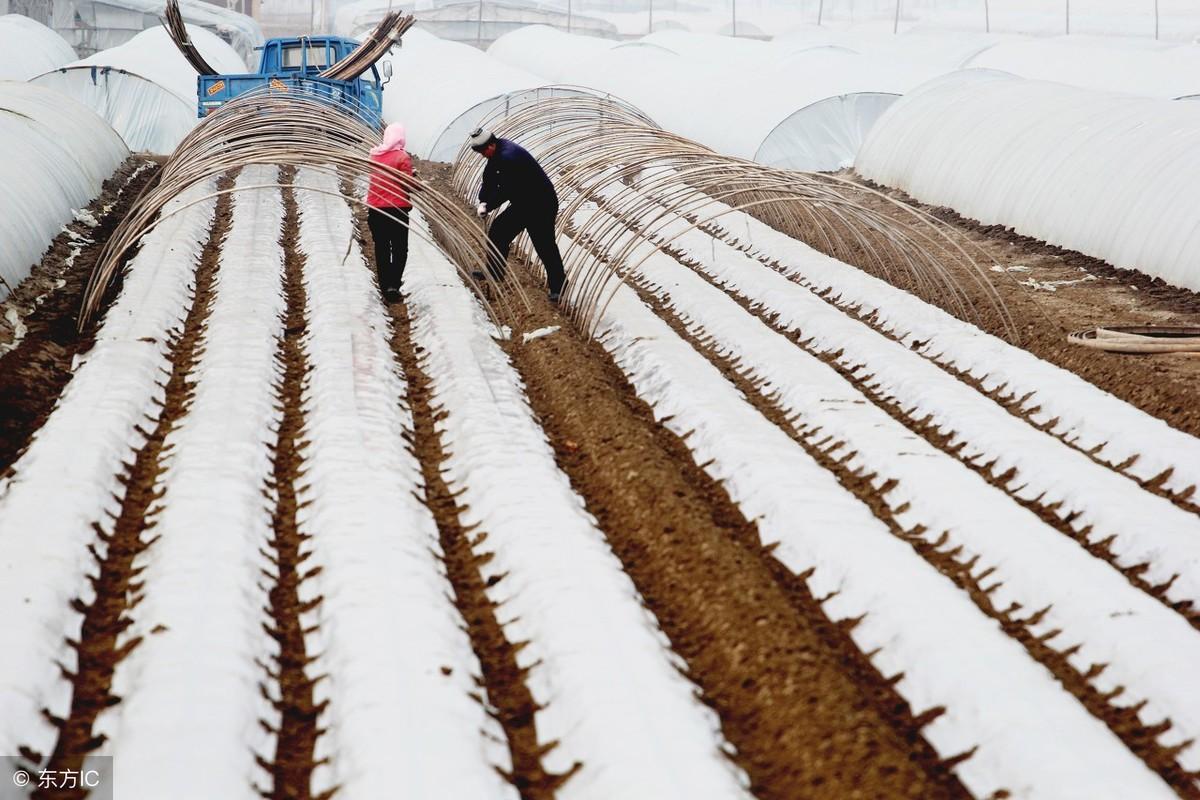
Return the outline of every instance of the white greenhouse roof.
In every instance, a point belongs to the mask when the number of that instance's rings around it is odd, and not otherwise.
[[[1000,224],[1026,235],[1107,261],[1114,266],[1136,270],[1192,290],[1200,290],[1200,269],[1194,256],[1200,241],[1195,209],[1200,208],[1200,105],[1082,89],[1052,82],[1026,80],[998,73],[967,70],[930,82],[895,103],[868,135],[855,167],[866,178],[903,190],[922,202],[948,207],[985,224]]]
[[[78,43],[80,52],[91,52],[115,47],[128,41],[134,32],[156,28],[164,11],[165,0],[55,0],[56,29]],[[264,38],[259,24],[250,17],[205,0],[178,0],[183,20],[190,25],[200,26],[220,34],[246,62],[254,60],[254,48],[263,44]],[[71,13],[60,14],[60,8]],[[91,45],[85,49],[83,42]],[[59,22],[60,15],[66,18]]]
[[[25,80],[46,71],[74,61],[77,56],[68,43],[50,28],[34,20],[19,14],[0,15],[0,80]]]
[[[562,83],[584,86],[623,98],[668,130],[681,134],[726,154],[793,169],[834,170],[851,165],[863,134],[895,96],[937,74],[934,68],[868,57],[826,46],[790,52],[773,44],[732,40],[713,41],[719,37],[675,32],[654,34],[642,41],[656,46],[610,48],[545,28],[528,28],[497,40],[488,53]]]
[[[1169,99],[1200,93],[1200,45],[1191,44],[1166,47],[1121,45],[1117,40],[1108,41],[1092,37],[1054,37],[1052,38],[1004,42],[981,52],[967,62],[964,66],[1001,70],[1025,78],[1054,81],[1097,90],[1122,92]]]
[[[8,286],[0,286],[0,300],[27,275],[32,265],[37,262],[63,225],[71,220],[73,210],[84,207],[99,194],[103,183],[129,154],[122,140],[109,125],[83,105],[52,90],[25,83],[0,81],[0,138],[6,143],[8,156],[0,161],[0,182],[7,190],[0,199],[0,240],[6,245],[0,249],[0,276]]]
[[[50,71],[33,79],[36,83],[65,93],[87,106],[103,118],[119,133],[131,150],[168,155],[197,123],[197,73],[175,47],[165,29],[157,27],[142,32],[123,45],[100,52],[65,67]],[[189,34],[203,56],[219,73],[247,73],[246,65],[230,45],[208,30],[188,24]]]

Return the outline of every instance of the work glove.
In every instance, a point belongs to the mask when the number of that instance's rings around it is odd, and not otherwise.
[[[488,211],[487,207],[485,203],[479,203],[476,209],[477,214],[481,219],[487,215]]]

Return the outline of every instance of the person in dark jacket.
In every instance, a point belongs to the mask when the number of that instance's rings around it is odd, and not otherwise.
[[[497,252],[489,254],[488,271],[497,281],[503,277],[510,245],[523,230],[527,232],[535,250],[546,269],[550,301],[557,303],[565,283],[565,272],[555,233],[555,222],[558,210],[558,198],[552,183],[535,158],[515,142],[497,137],[489,131],[477,129],[470,136],[470,147],[488,160],[478,197],[478,214],[483,217],[507,201],[510,206],[491,223],[488,236]]]

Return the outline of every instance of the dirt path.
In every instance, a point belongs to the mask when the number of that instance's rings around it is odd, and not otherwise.
[[[414,415],[414,449],[421,464],[425,485],[425,500],[436,521],[447,574],[454,589],[454,602],[465,620],[473,648],[480,661],[487,698],[506,735],[513,769],[507,776],[525,800],[548,800],[569,775],[557,775],[547,772],[540,761],[554,743],[539,744],[535,716],[539,708],[526,683],[527,671],[518,665],[517,655],[523,643],[509,641],[498,619],[498,609],[485,593],[490,584],[482,578],[481,568],[491,554],[478,555],[486,540],[486,531],[465,530],[458,519],[461,511],[440,470],[446,456],[435,426],[438,412],[431,404],[431,385],[421,366],[421,353],[412,343],[407,309],[402,302],[390,305],[394,328],[393,347],[401,361],[408,381],[408,397]]]
[[[96,323],[82,337],[76,334],[75,321],[87,277],[104,242],[122,218],[142,187],[158,173],[158,163],[134,155],[106,182],[103,193],[86,210],[100,222],[94,229],[76,222],[56,238],[44,258],[0,306],[0,394],[0,474],[7,472],[27,447],[31,436],[45,421],[71,377],[73,358],[90,349]],[[23,338],[10,350],[17,332],[14,322],[23,330]]]
[[[561,333],[508,349],[563,468],[600,523],[610,543],[705,696],[721,717],[724,731],[761,798],[877,796],[922,798],[964,796],[966,792],[919,734],[919,728],[934,717],[918,719],[849,639],[847,626],[828,619],[800,576],[791,575],[760,545],[756,529],[737,510],[724,490],[693,463],[685,445],[653,419],[653,411],[640,402],[605,352],[564,326]],[[564,323],[525,276],[537,307],[518,323],[525,330]]]
[[[1002,271],[989,273],[1021,332],[1021,345],[1037,356],[1066,369],[1187,433],[1200,436],[1200,405],[1195,402],[1196,387],[1200,382],[1200,358],[1186,355],[1136,355],[1109,353],[1067,344],[1066,333],[1106,324],[1200,325],[1200,294],[1164,285],[1162,281],[1128,270],[1117,270],[1103,261],[1017,235],[998,226],[986,226],[963,218],[950,210],[920,204],[898,191],[886,191],[888,195],[940,218],[981,250]],[[864,192],[861,199],[872,208],[900,220],[905,213]],[[963,281],[963,286],[974,299],[981,300],[980,292]],[[984,328],[1000,335],[999,326],[985,318]]]
[[[171,373],[165,387],[163,406],[153,429],[147,432],[147,441],[136,453],[131,467],[123,479],[126,490],[113,530],[105,539],[103,553],[95,552],[99,576],[92,582],[96,597],[89,605],[76,598],[71,605],[84,616],[79,642],[73,645],[79,661],[75,673],[63,672],[72,685],[70,712],[65,720],[50,719],[61,731],[46,770],[78,770],[84,758],[104,742],[92,732],[98,713],[121,700],[110,693],[115,665],[139,644],[137,638],[118,648],[118,636],[131,623],[127,615],[139,604],[134,559],[153,542],[144,536],[147,530],[147,514],[156,497],[155,482],[162,469],[163,447],[167,437],[190,406],[190,377],[204,346],[204,329],[214,291],[223,239],[231,224],[231,198],[227,194],[217,201],[215,222],[197,268],[193,298],[189,312],[170,346]],[[87,794],[81,790],[44,790],[33,795],[40,800],[78,800]],[[232,181],[227,176],[217,185],[228,189]]]

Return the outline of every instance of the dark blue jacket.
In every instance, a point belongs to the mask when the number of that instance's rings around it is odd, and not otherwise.
[[[497,148],[484,170],[479,199],[491,211],[507,200],[514,207],[520,209],[552,211],[557,208],[558,199],[553,184],[533,156],[515,142],[501,138],[497,140]]]

